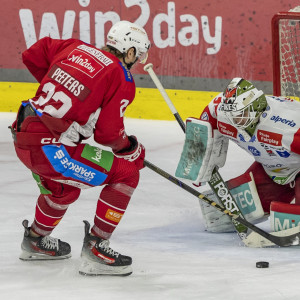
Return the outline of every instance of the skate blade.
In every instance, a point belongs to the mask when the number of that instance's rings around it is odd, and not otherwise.
[[[27,261],[35,261],[56,260],[60,260],[67,259],[71,257],[71,254],[66,255],[62,256],[51,256],[41,253],[36,253],[28,252],[24,250],[22,250],[22,252],[20,256],[19,257],[20,260]]]
[[[79,268],[79,274],[87,276],[106,276],[104,275],[113,276],[128,276],[132,274],[132,269],[131,265],[125,266],[111,266],[91,261],[86,260],[82,260],[81,264]]]

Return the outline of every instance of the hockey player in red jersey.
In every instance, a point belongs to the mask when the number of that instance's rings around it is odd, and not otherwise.
[[[104,185],[98,200],[94,222],[91,231],[89,222],[85,221],[85,234],[81,257],[80,273],[88,275],[130,275],[132,258],[120,254],[109,247],[109,239],[125,212],[131,197],[139,181],[139,170],[143,168],[145,149],[135,136],[126,135],[123,120],[125,109],[135,98],[135,84],[129,69],[137,62],[145,63],[150,45],[147,34],[143,28],[127,21],[120,21],[113,25],[108,34],[106,46],[102,50],[76,39],[56,40],[47,37],[40,40],[23,53],[23,62],[40,84],[35,96],[27,101],[22,102],[12,129],[17,156],[32,172],[41,192],[37,201],[34,221],[29,228],[27,220],[22,221],[25,231],[20,259],[28,260],[61,259],[71,257],[70,244],[49,236],[62,219],[70,204],[78,199],[81,189]],[[99,147],[92,146],[84,141],[92,136]],[[102,149],[101,145],[112,148],[112,152]]]
[[[232,141],[252,156],[255,161],[244,174],[230,180],[227,183],[245,216],[250,221],[257,221],[265,214],[270,215],[271,227],[275,232],[294,227],[300,223],[300,116],[300,102],[283,97],[267,96],[247,80],[240,78],[234,78],[223,92],[216,96],[202,112],[199,120],[194,120],[201,126],[209,126],[214,134],[211,138],[212,149],[209,159],[202,165],[196,183],[209,181],[217,160],[219,166],[223,166],[226,160],[228,140]],[[210,206],[201,203],[202,211],[208,232],[217,232],[232,231],[234,228],[230,219]],[[224,141],[225,148],[218,147]],[[210,196],[215,197],[211,192],[206,191]]]

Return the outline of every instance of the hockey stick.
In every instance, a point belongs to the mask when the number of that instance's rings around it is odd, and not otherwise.
[[[234,199],[230,191],[219,173],[217,168],[215,168],[212,173],[212,177],[208,183],[209,185],[216,195],[221,203],[229,210],[234,214],[237,214],[243,218],[243,216]],[[150,63],[144,67],[144,70],[148,72],[154,83],[160,92],[183,131],[184,132],[186,131],[185,124],[176,109],[159,80],[155,73],[153,69],[153,65]],[[244,226],[240,223],[235,221],[232,218],[232,222],[238,234],[243,241],[248,234],[248,228]]]
[[[300,238],[300,234],[299,232],[286,236],[276,236],[266,232],[258,227],[249,222],[245,219],[238,215],[233,215],[230,211],[213,201],[209,199],[203,194],[200,193],[194,189],[163,170],[149,162],[150,161],[144,160],[145,167],[146,166],[155,172],[186,191],[193,195],[227,215],[231,218],[233,222],[238,222],[242,224],[246,227],[249,228],[260,235],[273,244],[268,243],[267,247],[270,246],[277,245],[281,247],[285,247],[295,245],[299,245]],[[257,241],[262,248],[264,245],[264,241]],[[249,244],[250,247],[254,245]]]

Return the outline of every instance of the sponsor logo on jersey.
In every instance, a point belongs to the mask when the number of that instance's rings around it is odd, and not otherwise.
[[[289,157],[290,155],[290,154],[287,150],[283,151],[280,151],[276,150],[276,152],[280,157],[285,158]]]
[[[66,177],[72,178],[94,186],[101,185],[106,179],[107,175],[92,168],[76,160],[71,158],[64,146],[47,145],[42,147],[43,151],[56,172],[57,172]]]
[[[253,156],[261,156],[261,152],[259,150],[252,146],[248,146],[248,150],[252,153]]]
[[[218,122],[218,128],[221,133],[228,136],[235,138],[237,138],[237,134],[238,132],[236,128],[229,124],[227,124],[222,122]]]
[[[270,97],[277,101],[282,102],[287,102],[285,101],[293,102],[294,100],[290,98],[284,97],[268,96]]]
[[[250,140],[249,142],[255,142],[256,140],[256,135],[253,135]]]
[[[282,136],[283,135],[272,132],[262,130],[258,130],[257,133],[258,141],[263,143],[275,146],[281,146],[282,144]]]
[[[284,165],[280,164],[270,164],[272,165],[268,164],[262,164],[263,166],[269,169],[278,168],[280,168]]]
[[[263,143],[260,143],[261,147],[263,147],[268,155],[271,156],[276,156],[276,155],[271,148],[272,147],[268,145]]]
[[[238,135],[238,136],[241,142],[246,142],[246,141],[243,135],[241,134]]]
[[[285,119],[280,117],[281,116],[272,116],[270,120],[274,121],[275,123],[279,122],[283,124],[285,124],[291,127],[295,127],[296,125],[296,123],[292,120]]]
[[[208,116],[207,112],[205,112],[201,115],[200,119],[204,121],[208,121],[209,120],[209,116]]]
[[[276,183],[282,185],[286,184],[287,178],[287,177],[272,176],[271,179]]]
[[[106,66],[107,66],[114,62],[109,58],[101,51],[92,47],[85,45],[81,45],[76,48],[79,49],[80,49],[86,52],[87,52],[94,57],[99,61],[105,65]]]
[[[84,73],[90,77],[92,78],[96,76],[104,67],[102,64],[93,57],[85,52],[77,49],[75,49],[68,55],[67,59],[63,60],[61,63],[65,65],[67,65],[76,69]]]

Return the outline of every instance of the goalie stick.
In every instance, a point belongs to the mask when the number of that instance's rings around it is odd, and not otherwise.
[[[221,176],[216,167],[213,171],[212,176],[208,183],[210,187],[224,207],[231,211],[232,214],[238,215],[242,218],[244,218],[233,197]],[[153,64],[149,63],[143,69],[148,72],[154,83],[160,92],[183,131],[184,133],[186,130],[185,124],[183,121],[172,102],[168,96],[165,90],[160,82],[153,69]],[[240,238],[244,240],[249,233],[248,228],[241,223],[236,220],[232,218],[232,222]]]
[[[146,160],[144,162],[145,166],[146,166],[155,172],[186,191],[195,196],[201,200],[214,207],[218,210],[229,216],[233,220],[239,223],[252,230],[251,235],[251,241],[247,242],[246,245],[252,247],[276,246],[285,247],[299,245],[300,239],[300,234],[298,228],[292,234],[285,236],[276,236],[266,232],[258,227],[249,222],[245,219],[238,215],[233,214],[228,210],[215,202],[209,199],[203,194],[200,193],[188,185],[182,182],[173,176]],[[257,234],[253,236],[254,233],[258,233]],[[247,240],[246,236],[244,237]]]

